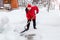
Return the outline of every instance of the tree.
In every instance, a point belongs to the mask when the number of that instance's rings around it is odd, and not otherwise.
[[[52,0],[48,0],[48,7],[47,11],[49,12],[51,1]]]

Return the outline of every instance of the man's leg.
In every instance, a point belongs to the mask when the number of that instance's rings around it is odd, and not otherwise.
[[[29,30],[29,28],[31,20],[28,20],[27,23],[27,27],[24,31],[20,32],[22,33]]]
[[[34,29],[38,29],[36,27],[36,19],[33,19],[33,25]]]
[[[25,30],[29,30],[31,20],[28,20],[27,23],[27,29]]]

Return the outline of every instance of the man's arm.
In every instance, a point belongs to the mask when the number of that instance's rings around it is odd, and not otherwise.
[[[39,10],[37,6],[35,6],[35,13],[37,13],[38,15],[39,11]]]
[[[28,10],[28,9],[26,8],[25,10],[27,14]]]

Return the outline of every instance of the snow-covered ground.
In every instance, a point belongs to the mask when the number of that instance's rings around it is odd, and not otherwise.
[[[39,14],[37,14],[37,21],[36,19],[37,23],[37,30],[34,30],[32,25],[32,21],[31,24],[30,30],[25,33],[26,35],[32,33],[32,34],[36,34],[36,36],[32,37],[34,38],[30,40],[60,40],[60,11],[58,10],[52,10],[49,12],[45,11],[48,9],[44,8],[39,8],[40,10]],[[26,25],[26,19],[25,12],[25,8],[21,7],[20,8],[12,11],[0,10],[0,33],[1,31],[0,36],[0,40],[28,40],[30,39],[23,37],[25,36],[20,36],[19,33],[20,32],[23,30],[24,30],[24,26]]]

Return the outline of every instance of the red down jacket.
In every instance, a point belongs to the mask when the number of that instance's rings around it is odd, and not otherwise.
[[[37,14],[39,11],[38,7],[36,6],[32,6],[30,10],[26,9],[28,8],[25,9],[26,13],[27,20],[36,19],[36,15],[34,14]],[[30,8],[30,5],[29,6]],[[35,12],[36,10],[36,13]]]

